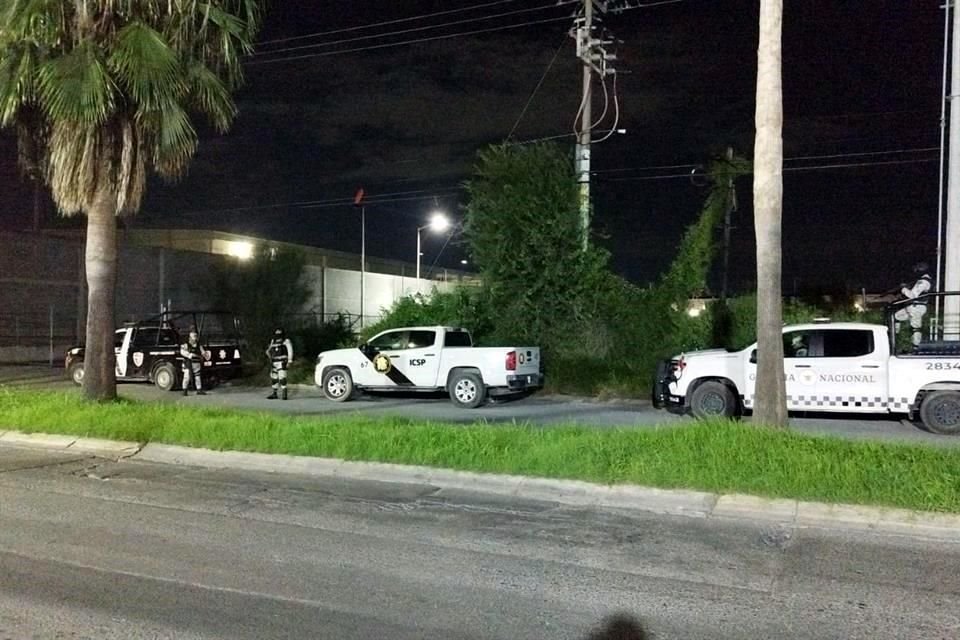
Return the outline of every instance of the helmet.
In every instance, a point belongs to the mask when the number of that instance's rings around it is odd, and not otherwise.
[[[284,336],[284,330],[279,327],[275,329],[274,334],[275,338],[282,339]]]
[[[929,265],[925,262],[921,261],[914,265],[913,269],[914,273],[921,274],[926,274],[929,270]]]

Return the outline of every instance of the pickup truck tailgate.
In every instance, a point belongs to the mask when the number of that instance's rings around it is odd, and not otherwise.
[[[540,373],[540,351],[538,347],[519,347],[515,349],[516,355],[516,367],[514,372],[518,375],[535,374]]]

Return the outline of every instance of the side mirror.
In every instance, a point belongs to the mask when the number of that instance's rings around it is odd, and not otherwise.
[[[752,365],[757,363],[757,351],[755,348],[751,353],[749,361]]]

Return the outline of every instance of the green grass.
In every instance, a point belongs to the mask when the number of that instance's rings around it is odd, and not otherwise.
[[[592,429],[572,426],[541,428],[525,425],[450,425],[395,418],[370,419],[356,415],[329,417],[304,417],[124,401],[105,405],[85,404],[76,393],[29,393],[0,388],[0,428],[233,450],[318,456],[424,465],[464,470],[575,479],[611,484],[628,483],[669,488],[683,488],[832,502],[886,505],[933,511],[960,512],[960,450],[913,445],[849,441],[766,430],[730,422],[692,424],[681,428],[643,429]]]

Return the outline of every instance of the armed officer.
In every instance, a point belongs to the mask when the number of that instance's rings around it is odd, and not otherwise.
[[[271,341],[266,351],[267,356],[270,361],[270,376],[272,384],[272,393],[266,398],[271,399],[278,399],[278,387],[283,400],[287,400],[287,368],[293,361],[293,347],[291,341],[285,337],[283,328],[277,328]]]
[[[194,380],[197,395],[207,395],[202,388],[202,362],[210,357],[209,351],[203,350],[196,327],[191,327],[186,341],[180,345],[180,354],[182,370],[182,385],[183,395],[187,397],[191,375]]]
[[[900,292],[905,298],[913,301],[912,303],[899,309],[894,315],[896,331],[898,335],[903,322],[908,321],[913,331],[912,336],[912,342],[914,346],[919,345],[922,339],[922,328],[923,318],[927,310],[927,303],[925,299],[917,299],[932,289],[931,277],[927,263],[921,262],[915,265],[913,269],[916,279],[912,286],[903,285]]]

